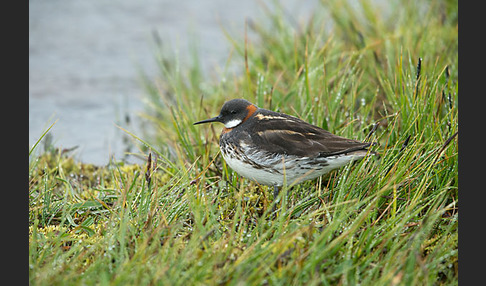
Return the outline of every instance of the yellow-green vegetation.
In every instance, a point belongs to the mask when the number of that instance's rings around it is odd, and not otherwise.
[[[100,284],[131,285],[455,285],[458,277],[458,179],[457,114],[458,86],[457,1],[391,1],[386,12],[364,0],[360,1],[325,1],[306,22],[299,23],[280,10],[248,23],[251,40],[242,35],[227,35],[234,48],[227,62],[241,61],[240,73],[222,72],[222,80],[215,82],[204,75],[195,52],[189,64],[181,65],[175,56],[161,47],[157,58],[162,76],[156,80],[145,78],[149,103],[145,117],[151,121],[155,135],[130,134],[139,144],[146,162],[138,166],[113,161],[106,166],[83,165],[54,147],[41,152],[38,145],[30,151],[29,180],[29,272],[31,285]],[[381,153],[335,171],[324,177],[283,189],[277,206],[271,189],[241,178],[224,164],[218,148],[220,126],[192,126],[193,122],[216,115],[225,100],[243,97],[262,107],[291,114],[340,135],[361,140],[368,139],[378,143],[373,150]]]

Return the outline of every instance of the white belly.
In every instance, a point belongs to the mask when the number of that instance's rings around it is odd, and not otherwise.
[[[287,185],[291,185],[316,178],[329,172],[334,169],[344,166],[354,160],[360,159],[364,156],[343,155],[339,156],[332,156],[320,159],[310,159],[305,157],[301,158],[280,155],[282,156],[264,160],[266,162],[262,162],[260,154],[256,154],[245,152],[246,159],[255,162],[261,166],[256,166],[237,159],[231,154],[226,154],[222,152],[224,158],[227,164],[240,175],[264,185],[275,186],[283,186],[285,181]]]
[[[250,179],[259,183],[260,184],[272,186],[276,185],[282,187],[284,178],[281,174],[274,173],[267,171],[264,169],[257,169],[251,165],[246,163],[231,156],[226,156],[223,152],[223,156],[227,164],[235,171],[240,175],[246,178]]]

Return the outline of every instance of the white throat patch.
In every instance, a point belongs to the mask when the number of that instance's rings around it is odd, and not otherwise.
[[[233,128],[239,125],[242,121],[243,120],[238,119],[234,119],[232,120],[231,120],[225,123],[224,126],[229,129],[232,128]]]

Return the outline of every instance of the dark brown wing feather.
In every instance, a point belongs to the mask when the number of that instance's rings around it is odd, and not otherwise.
[[[366,151],[366,147],[370,146],[370,143],[365,143],[335,135],[323,129],[291,116],[262,109],[261,109],[254,115],[260,120],[250,120],[252,126],[248,126],[251,131],[250,136],[253,141],[265,150],[269,152],[292,155],[313,157],[317,156],[321,156],[325,157],[335,155],[360,151]]]

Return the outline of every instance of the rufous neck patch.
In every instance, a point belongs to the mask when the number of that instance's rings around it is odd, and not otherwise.
[[[221,134],[222,135],[231,131],[233,128],[228,128],[224,127]]]
[[[254,105],[252,104],[250,105],[249,105],[245,108],[248,110],[248,114],[246,116],[243,120],[243,122],[247,120],[249,118],[255,113],[258,108]]]

